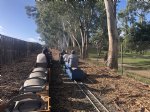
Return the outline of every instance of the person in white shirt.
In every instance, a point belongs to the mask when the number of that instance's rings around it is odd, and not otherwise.
[[[67,50],[63,56],[64,62],[68,62],[68,58],[69,54],[67,52]]]
[[[37,55],[36,64],[36,68],[38,66],[43,67],[47,67],[47,58],[46,57],[47,49],[45,49],[47,48],[43,49],[42,53],[41,53]]]
[[[37,55],[37,58],[36,63],[47,63],[46,57],[44,53],[41,53]]]
[[[73,68],[71,67],[76,68],[78,67],[78,57],[75,52],[76,51],[72,50],[70,55],[68,57],[68,63],[69,67]]]

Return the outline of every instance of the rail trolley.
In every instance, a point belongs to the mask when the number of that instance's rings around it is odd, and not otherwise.
[[[32,70],[28,77],[24,82],[24,83],[21,87],[19,91],[20,92],[19,95],[16,96],[11,99],[10,100],[7,104],[6,108],[5,108],[4,112],[38,112],[50,112],[50,103],[49,88],[51,73],[51,68],[47,68],[47,63],[43,64],[39,63],[36,63],[36,65]],[[52,61],[52,58],[51,59]]]

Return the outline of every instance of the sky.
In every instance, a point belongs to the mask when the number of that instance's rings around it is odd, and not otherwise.
[[[28,18],[28,16],[26,14],[25,6],[31,5],[34,6],[35,4],[35,0],[0,0],[0,34],[1,34],[15,38],[17,38],[23,40],[33,42],[37,42],[42,43],[39,41],[40,37],[39,35],[36,31],[37,27],[36,24],[32,18]],[[125,8],[126,4],[126,0],[121,0],[117,8],[118,10],[123,9]]]
[[[25,6],[30,5],[35,5],[35,1],[33,0],[0,0],[0,34],[1,34],[12,37],[20,39],[27,41],[35,42],[39,42],[39,38],[40,38],[38,33],[36,33],[37,26],[32,18],[28,18],[28,16],[26,14]]]

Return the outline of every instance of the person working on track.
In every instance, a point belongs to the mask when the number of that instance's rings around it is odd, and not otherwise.
[[[68,57],[68,66],[72,68],[77,68],[78,66],[78,57],[75,52],[76,51],[72,50],[70,55]]]

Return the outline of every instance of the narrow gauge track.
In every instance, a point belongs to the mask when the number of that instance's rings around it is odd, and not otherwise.
[[[80,82],[74,81],[83,93],[84,94],[85,94],[88,99],[94,107],[95,108],[97,112],[109,112],[106,108],[96,97],[85,85],[83,82]]]

